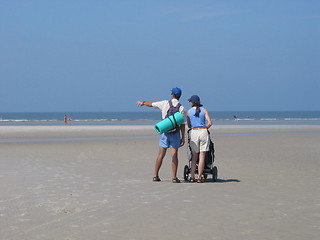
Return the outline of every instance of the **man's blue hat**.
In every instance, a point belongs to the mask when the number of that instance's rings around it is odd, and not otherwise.
[[[172,94],[176,95],[177,96],[181,96],[182,92],[183,91],[179,88],[178,87],[174,88],[171,90]]]

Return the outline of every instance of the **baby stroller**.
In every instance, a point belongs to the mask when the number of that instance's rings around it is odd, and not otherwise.
[[[214,144],[209,137],[210,141],[210,147],[208,152],[206,152],[205,159],[205,164],[203,172],[203,178],[206,179],[211,173],[213,182],[217,182],[218,170],[216,166],[214,166],[215,153]],[[188,133],[188,165],[185,165],[184,170],[184,180],[188,182],[189,176],[191,172],[192,151],[190,144],[190,129],[189,128]],[[198,174],[198,161],[197,163],[195,173],[196,174]],[[209,136],[210,136],[210,132],[208,131],[209,132]]]

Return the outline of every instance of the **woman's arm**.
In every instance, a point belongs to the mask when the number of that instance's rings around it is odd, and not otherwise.
[[[209,129],[212,125],[212,121],[209,113],[207,109],[204,109],[204,112],[207,124],[206,125],[207,128]]]
[[[190,114],[190,110],[188,110],[187,113],[187,123],[189,128],[191,128]]]

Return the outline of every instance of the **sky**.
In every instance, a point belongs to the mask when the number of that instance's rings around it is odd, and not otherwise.
[[[189,108],[187,99],[194,94],[199,95],[204,106],[211,111],[299,111],[320,110],[320,0],[314,0],[181,0],[23,0],[0,0],[0,112],[37,112],[84,111],[88,112],[105,111],[141,111],[136,104],[137,100],[148,101],[170,100],[172,87],[180,87],[183,93],[181,99],[182,104]]]

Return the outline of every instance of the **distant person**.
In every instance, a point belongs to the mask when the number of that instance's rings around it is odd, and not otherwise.
[[[208,130],[212,125],[212,121],[210,116],[208,110],[204,108],[200,102],[200,98],[196,95],[192,95],[189,100],[191,107],[187,113],[187,119],[188,127],[191,129],[190,134],[190,146],[192,150],[191,175],[190,182],[195,182],[195,175],[196,165],[199,158],[198,169],[198,183],[204,182],[202,175],[204,169],[206,152],[209,151],[210,143],[210,138]]]
[[[72,121],[72,120],[71,116],[68,116],[68,120],[69,122]]]
[[[159,176],[159,171],[160,169],[167,150],[169,148],[171,149],[172,165],[172,183],[180,183],[180,181],[177,177],[178,161],[178,149],[185,144],[185,124],[181,124],[177,131],[170,133],[169,132],[161,134],[159,146],[159,152],[156,160],[153,181],[157,182],[161,180]],[[161,110],[162,114],[162,119],[166,118],[171,107],[178,107],[178,111],[183,115],[184,115],[185,108],[180,104],[179,100],[182,93],[181,89],[176,87],[171,90],[171,100],[166,100],[155,102],[151,102],[139,101],[136,103],[140,106],[144,106],[153,107]]]
[[[67,115],[64,115],[64,125],[67,125]]]
[[[235,113],[234,117],[234,121],[238,121],[238,117]]]

